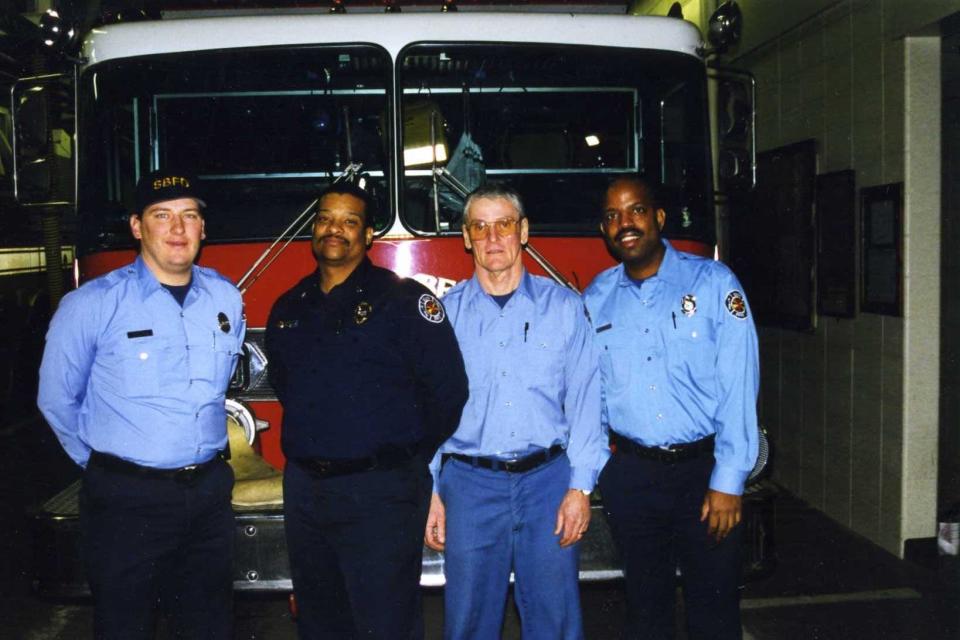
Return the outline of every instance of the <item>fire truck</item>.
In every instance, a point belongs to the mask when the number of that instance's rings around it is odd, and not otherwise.
[[[169,11],[158,18],[99,25],[82,36],[54,15],[46,26],[52,44],[65,42],[71,73],[22,79],[12,90],[17,199],[23,203],[59,203],[77,219],[75,278],[78,284],[132,261],[137,250],[128,228],[135,183],[146,172],[164,166],[189,167],[201,180],[208,204],[207,238],[199,260],[236,282],[243,293],[248,326],[242,357],[228,395],[232,450],[249,448],[245,470],[237,471],[235,587],[244,591],[290,591],[278,478],[284,463],[280,440],[282,410],[268,381],[269,357],[263,347],[264,326],[274,299],[315,268],[308,238],[316,194],[331,182],[348,179],[364,186],[377,202],[372,262],[423,283],[439,295],[473,272],[460,235],[464,195],[486,180],[509,182],[523,195],[531,222],[531,240],[524,257],[526,268],[575,289],[585,288],[596,274],[613,263],[598,232],[599,200],[609,180],[619,175],[654,175],[670,194],[666,235],[680,249],[713,256],[716,248],[715,164],[732,180],[750,180],[750,154],[715,163],[711,151],[711,116],[706,44],[695,25],[677,18],[570,13],[432,11],[345,11],[326,8],[285,13]],[[69,487],[37,510],[37,584],[44,594],[79,594],[86,590],[77,551],[77,486]],[[594,496],[594,518],[581,552],[581,580],[606,580],[622,576],[598,497]],[[761,519],[748,520],[751,562],[767,560],[770,533]],[[443,585],[443,556],[425,548],[422,585]],[[55,163],[49,149],[64,134],[75,147],[70,167]],[[66,95],[75,103],[74,130],[61,133],[62,114],[55,110]],[[721,15],[716,29],[722,40],[731,15]]]

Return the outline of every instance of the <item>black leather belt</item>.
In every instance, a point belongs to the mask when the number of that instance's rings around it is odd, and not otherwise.
[[[143,466],[106,453],[92,451],[88,463],[106,470],[126,475],[164,479],[170,479],[184,483],[192,482],[208,471],[219,462],[226,459],[224,451],[219,452],[211,459],[202,463],[179,468],[167,469]]]
[[[610,436],[611,443],[617,452],[628,453],[643,458],[669,463],[695,459],[713,453],[715,439],[714,435],[689,443],[676,444],[665,447],[650,447],[641,445],[626,437],[611,431]]]
[[[412,445],[405,447],[387,447],[368,457],[348,459],[295,458],[293,460],[297,465],[314,474],[324,477],[337,476],[370,471],[396,468],[412,459],[418,452],[418,446]]]
[[[548,448],[525,457],[513,460],[503,460],[495,458],[463,455],[455,453],[448,453],[443,455],[444,460],[451,458],[474,466],[496,471],[504,471],[512,473],[523,473],[539,467],[564,452],[564,447],[558,443]]]

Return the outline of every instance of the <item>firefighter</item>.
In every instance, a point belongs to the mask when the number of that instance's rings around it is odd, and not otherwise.
[[[457,431],[442,447],[432,463],[436,486],[425,532],[426,545],[445,552],[445,639],[499,638],[511,570],[515,576],[516,599],[524,639],[565,640],[583,638],[578,586],[578,545],[590,521],[589,495],[609,454],[600,421],[600,385],[597,356],[582,302],[576,294],[548,279],[527,273],[521,261],[529,223],[518,195],[508,187],[490,183],[472,192],[464,207],[463,240],[475,263],[474,277],[449,290],[444,299],[466,361],[471,393]]]
[[[235,286],[211,269],[193,265],[204,236],[204,206],[193,177],[166,169],[141,177],[136,189],[136,211],[128,220],[134,237],[141,242],[137,260],[88,283],[64,297],[50,325],[40,372],[38,405],[69,456],[84,469],[80,499],[81,545],[94,605],[95,638],[128,640],[153,637],[158,597],[170,606],[178,632],[189,638],[232,638],[232,546],[234,522],[230,499],[234,475],[224,459],[227,444],[225,392],[240,351],[245,326],[240,295]]]
[[[611,183],[606,193],[600,228],[609,250],[622,264],[600,273],[584,294],[601,354],[605,420],[616,452],[598,479],[604,505],[625,569],[627,597],[627,638],[673,638],[676,567],[682,571],[688,631],[690,638],[740,638],[738,577],[741,536],[741,494],[757,456],[758,436],[756,405],[758,385],[757,337],[747,302],[736,276],[722,263],[677,251],[660,236],[666,217],[652,182],[634,178],[620,178]]]
[[[422,535],[432,486],[427,463],[440,443],[454,431],[468,392],[462,358],[442,303],[421,285],[372,264],[366,255],[373,238],[373,205],[366,191],[341,182],[326,189],[319,197],[311,244],[318,268],[278,299],[270,313],[266,335],[271,380],[284,409],[282,446],[287,462],[284,474],[285,523],[295,598],[298,605],[298,631],[301,638],[356,637],[391,640],[423,637],[419,590],[422,556]]]

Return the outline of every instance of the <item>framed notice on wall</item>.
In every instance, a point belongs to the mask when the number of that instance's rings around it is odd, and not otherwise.
[[[857,265],[858,261],[857,242],[855,176],[854,170],[845,170],[816,176],[817,273],[817,300],[818,310],[821,315],[850,318],[856,316],[857,302]]]
[[[861,189],[862,236],[861,241],[861,308],[863,312],[901,316],[902,296],[902,254],[901,250],[902,232],[902,182]]]

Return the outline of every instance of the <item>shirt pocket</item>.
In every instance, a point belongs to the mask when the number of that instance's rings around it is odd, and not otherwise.
[[[608,330],[596,336],[596,343],[600,352],[599,363],[602,385],[605,391],[613,393],[626,389],[630,384],[632,367],[639,356],[639,344],[637,340],[631,341],[625,336],[614,330]]]
[[[528,390],[542,393],[550,398],[557,398],[563,389],[565,360],[566,353],[563,343],[552,340],[552,336],[540,337],[533,335],[523,345],[521,352],[521,360],[518,364],[518,373],[524,385]]]
[[[219,389],[225,389],[230,379],[242,348],[240,341],[235,335],[214,332],[214,355],[216,375],[215,380]]]
[[[689,318],[677,318],[677,325],[675,330],[667,329],[666,334],[672,337],[673,344],[666,345],[666,352],[671,368],[683,370],[688,375],[695,379],[708,378],[714,376],[716,353],[715,342],[716,338],[715,329],[708,317],[695,317]]]
[[[168,358],[169,346],[165,341],[157,337],[139,339],[119,345],[114,354],[118,361],[118,372],[121,379],[124,396],[133,398],[153,397],[159,395],[162,387],[160,376],[165,369],[165,362]]]

